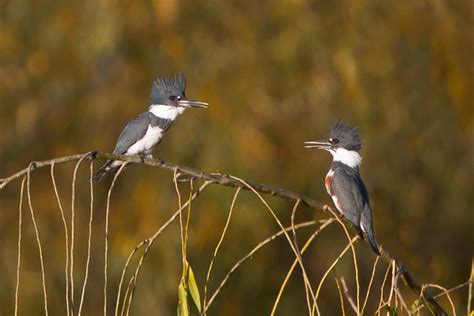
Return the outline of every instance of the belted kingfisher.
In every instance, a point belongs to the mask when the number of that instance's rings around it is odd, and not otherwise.
[[[141,114],[128,123],[120,135],[117,142],[113,153],[119,155],[139,155],[142,159],[147,158],[153,158],[152,153],[157,144],[159,144],[164,134],[170,127],[177,117],[185,111],[187,107],[205,108],[209,105],[204,102],[193,100],[188,100],[185,95],[186,80],[184,74],[178,74],[171,79],[159,78],[154,81],[151,91],[151,104],[148,109],[148,111]],[[93,176],[91,180],[99,181],[107,174],[115,172],[123,163],[119,161],[108,160]]]
[[[315,148],[329,151],[333,157],[333,161],[330,169],[325,178],[325,186],[328,193],[331,197],[338,211],[355,227],[362,238],[366,235],[373,251],[378,255],[380,254],[373,232],[372,213],[366,188],[359,174],[359,168],[361,164],[362,158],[359,152],[362,147],[362,141],[359,135],[359,131],[357,127],[352,127],[339,120],[338,120],[332,130],[329,140],[325,141],[313,141],[305,142],[305,148]]]

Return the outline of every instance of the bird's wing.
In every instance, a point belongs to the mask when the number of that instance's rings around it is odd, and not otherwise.
[[[150,123],[150,116],[148,112],[146,112],[141,114],[134,119],[128,123],[122,132],[119,137],[113,153],[118,155],[123,154],[136,142],[144,136],[147,130]]]
[[[347,219],[356,227],[360,228],[360,222],[361,214],[368,203],[367,193],[364,185],[358,175],[347,171],[341,168],[337,168],[334,172],[332,183],[332,187],[333,201],[335,195],[336,197],[335,204]]]

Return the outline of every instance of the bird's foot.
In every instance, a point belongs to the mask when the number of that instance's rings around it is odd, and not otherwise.
[[[148,156],[142,154],[138,154],[139,158],[140,158],[140,162],[143,163],[144,163],[146,158],[148,158]]]

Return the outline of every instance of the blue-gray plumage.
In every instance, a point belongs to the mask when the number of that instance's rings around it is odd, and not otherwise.
[[[158,78],[153,84],[151,92],[151,104],[148,109],[148,111],[141,114],[127,124],[118,139],[113,153],[119,155],[138,155],[143,159],[152,157],[152,153],[156,145],[160,143],[164,134],[170,127],[176,118],[185,111],[186,108],[191,107],[206,108],[208,104],[203,102],[192,100],[187,100],[185,94],[186,81],[184,75],[180,74],[171,79]],[[105,175],[116,171],[121,166],[122,162],[109,160],[92,176],[93,181],[100,181]]]
[[[350,126],[338,120],[332,130],[330,139],[326,141],[306,142],[306,148],[315,148],[327,150],[333,155],[333,161],[331,167],[325,179],[326,190],[331,197],[337,209],[341,214],[345,218],[355,227],[362,238],[366,235],[373,251],[378,255],[380,255],[374,234],[373,229],[372,213],[370,205],[368,193],[359,173],[359,169],[362,159],[359,153],[362,147],[362,141],[359,135],[358,129]]]
[[[143,138],[149,126],[155,127],[159,127],[162,131],[166,131],[171,125],[173,121],[169,119],[165,119],[157,117],[150,112],[146,112],[141,114],[127,124],[125,128],[120,135],[113,153],[119,155],[123,154],[139,139]]]

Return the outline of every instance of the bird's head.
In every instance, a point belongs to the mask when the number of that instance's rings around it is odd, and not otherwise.
[[[305,148],[311,148],[322,149],[330,152],[336,161],[340,161],[350,166],[356,166],[360,165],[361,159],[359,152],[362,148],[362,141],[357,127],[353,127],[348,125],[342,121],[338,120],[331,131],[329,140],[320,141],[311,141],[305,142]]]
[[[208,104],[200,101],[187,99],[185,94],[186,82],[186,77],[182,74],[178,74],[169,79],[165,78],[159,78],[154,81],[151,91],[151,107],[156,106],[163,106],[186,109],[190,107],[203,108],[207,108]]]

